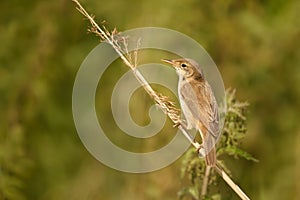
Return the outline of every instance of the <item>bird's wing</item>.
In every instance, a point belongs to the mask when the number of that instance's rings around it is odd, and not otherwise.
[[[205,81],[205,83],[191,83],[193,84],[187,83],[183,84],[180,90],[180,92],[185,101],[187,106],[195,119],[200,121],[208,130],[211,135],[216,138],[218,136],[219,132],[219,121],[218,106],[209,84]]]

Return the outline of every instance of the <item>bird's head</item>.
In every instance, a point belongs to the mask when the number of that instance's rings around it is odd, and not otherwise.
[[[172,65],[176,70],[178,75],[185,78],[188,78],[192,77],[204,79],[203,73],[202,72],[197,62],[191,59],[187,58],[181,58],[179,59],[172,60],[166,59],[162,59],[162,61]]]

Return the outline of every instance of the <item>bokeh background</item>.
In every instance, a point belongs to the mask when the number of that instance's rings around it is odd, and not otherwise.
[[[77,135],[72,116],[72,88],[76,73],[85,57],[98,43],[99,39],[87,32],[88,23],[75,9],[74,5],[70,0],[48,1],[39,1],[3,0],[0,5],[0,199],[10,200],[37,199],[170,199],[177,199],[177,193],[184,185],[179,174],[181,163],[180,159],[170,166],[155,172],[144,174],[128,174],[116,171],[105,166],[92,157],[85,148]],[[300,128],[298,115],[300,111],[300,11],[300,1],[294,0],[208,1],[194,0],[178,1],[168,0],[162,1],[116,0],[88,1],[84,0],[83,4],[89,12],[93,13],[98,21],[106,20],[109,28],[117,27],[121,30],[149,26],[158,26],[177,30],[193,38],[205,47],[218,66],[224,80],[225,87],[237,88],[238,99],[251,103],[248,114],[248,133],[240,146],[261,161],[257,163],[229,158],[225,160],[232,172],[233,177],[252,199],[271,200],[300,199]],[[169,139],[175,130],[168,121],[159,138],[149,141],[133,141],[122,133],[114,123],[108,102],[100,102],[97,107],[100,123],[104,125],[113,140],[121,146],[142,151],[158,147]],[[150,121],[146,110],[154,102],[140,89],[133,98],[132,115],[140,125],[146,124]],[[120,76],[128,70],[119,60],[107,70],[99,87],[102,95],[110,95],[113,85]],[[227,188],[226,192],[232,195],[227,199],[238,199],[232,191]],[[155,62],[156,58],[144,56],[150,61]]]

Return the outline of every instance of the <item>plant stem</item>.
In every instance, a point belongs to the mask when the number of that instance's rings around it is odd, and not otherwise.
[[[216,163],[215,167],[214,168],[217,172],[223,179],[235,192],[242,200],[250,200],[250,198],[242,191],[238,185],[234,183],[234,182],[226,173],[222,168],[220,164]]]
[[[93,17],[82,7],[78,0],[71,0],[78,5],[77,10],[89,20],[92,26],[91,31],[101,38],[103,40],[107,41],[115,50],[119,55],[123,61],[133,72],[133,74],[149,95],[152,99],[153,98],[158,105],[162,110],[173,122],[181,131],[193,146],[197,149],[198,153],[200,153],[201,145],[196,141],[194,139],[188,132],[186,126],[181,122],[180,117],[176,110],[173,106],[172,102],[169,101],[164,97],[158,94],[154,91],[150,85],[142,75],[136,68],[135,64],[130,62],[126,57],[124,52],[122,49],[114,39],[113,34],[108,32],[105,28],[101,28],[95,21]],[[249,200],[245,193],[236,185],[224,171],[220,166],[215,166],[215,169],[231,188],[240,196],[242,200]],[[206,170],[207,170],[207,182],[205,187],[203,185],[203,193],[205,188],[205,194],[207,190],[209,172],[211,168],[207,166]],[[206,155],[202,155],[203,157]]]
[[[119,55],[125,64],[126,65],[132,70],[135,77],[143,87],[148,94],[152,97],[162,110],[178,127],[185,136],[196,149],[200,149],[200,145],[198,142],[194,141],[193,137],[189,134],[184,124],[181,123],[179,115],[176,113],[175,108],[171,107],[172,103],[171,102],[166,100],[165,97],[162,97],[155,92],[150,85],[142,75],[136,68],[126,57],[123,52],[110,35],[111,34],[104,29],[103,29],[96,23],[94,19],[82,6],[79,2],[78,0],[71,0],[76,3],[77,7],[77,10],[89,20],[93,28],[91,31],[101,38],[103,40],[107,41],[114,49]]]
[[[201,190],[201,197],[203,198],[207,193],[207,191],[209,179],[211,167],[210,166],[206,166],[205,174],[203,180],[203,184]]]

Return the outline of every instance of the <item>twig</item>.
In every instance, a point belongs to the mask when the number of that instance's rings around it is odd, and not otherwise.
[[[200,149],[200,144],[194,140],[192,136],[188,132],[185,125],[180,121],[179,111],[174,105],[168,98],[156,93],[142,75],[136,68],[134,64],[136,63],[136,57],[134,63],[130,62],[128,58],[124,55],[125,53],[114,38],[114,34],[108,32],[104,26],[100,27],[95,21],[93,17],[82,7],[78,0],[72,0],[78,6],[76,9],[89,20],[92,26],[89,30],[94,33],[98,36],[103,40],[107,41],[115,50],[121,58],[126,65],[131,68],[136,78],[146,91],[155,101],[162,110],[173,122],[182,132],[189,141],[196,149]],[[116,32],[115,30],[112,32]]]
[[[196,141],[194,139],[188,132],[186,126],[182,123],[180,119],[179,110],[175,107],[174,103],[170,101],[167,97],[156,93],[142,75],[136,68],[137,61],[137,57],[134,58],[133,62],[130,56],[128,59],[125,55],[130,53],[125,50],[125,52],[114,37],[117,32],[115,28],[111,34],[104,26],[100,27],[95,21],[93,17],[89,14],[87,12],[81,5],[78,0],[72,0],[79,7],[75,8],[90,21],[92,28],[88,29],[100,37],[103,41],[107,41],[115,50],[127,66],[130,67],[133,72],[135,77],[150,96],[150,97],[154,99],[156,103],[161,109],[173,122],[181,131],[184,135],[189,141],[197,150],[200,155],[201,145]],[[250,200],[245,194],[230,178],[221,167],[220,165],[216,165],[214,168],[232,189],[239,195],[242,200]],[[206,183],[208,183],[208,178],[210,167],[207,167],[208,174]],[[134,56],[137,56],[137,52],[135,50]],[[207,190],[207,186],[205,186],[203,190]]]
[[[214,168],[217,172],[223,179],[236,193],[242,200],[250,200],[250,198],[242,191],[238,185],[234,183],[234,182],[226,173],[222,168],[220,164],[217,163]]]
[[[201,197],[203,197],[207,194],[207,190],[208,186],[209,178],[211,168],[210,166],[206,166],[205,174],[203,180],[203,184],[201,190]]]

